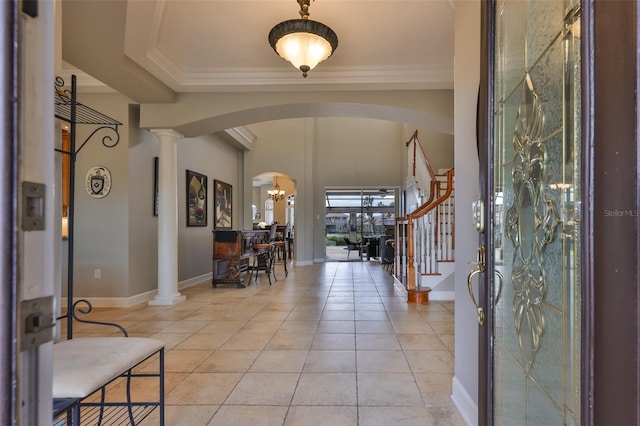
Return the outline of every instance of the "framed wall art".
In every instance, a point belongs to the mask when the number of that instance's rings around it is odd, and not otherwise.
[[[218,180],[214,180],[214,228],[222,230],[226,229],[228,230],[232,229],[232,185],[226,183]]]
[[[158,216],[159,206],[159,157],[154,157],[153,169],[154,183],[153,182],[154,187],[153,198],[154,198],[153,205],[153,216]]]
[[[187,211],[187,226],[207,226],[207,176],[188,170],[186,170],[186,185]]]

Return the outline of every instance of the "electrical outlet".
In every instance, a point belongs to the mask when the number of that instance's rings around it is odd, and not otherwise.
[[[94,269],[94,278],[96,279],[100,279],[101,277],[101,270],[99,269]]]

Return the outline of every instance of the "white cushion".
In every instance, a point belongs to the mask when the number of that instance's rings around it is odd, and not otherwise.
[[[76,338],[55,344],[53,350],[53,398],[85,398],[142,361],[164,347],[164,342],[147,338],[125,337],[99,337],[95,338]]]

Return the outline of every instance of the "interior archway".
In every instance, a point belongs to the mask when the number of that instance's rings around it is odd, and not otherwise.
[[[287,242],[287,258],[293,259],[295,236],[295,203],[296,189],[295,180],[285,174],[274,172],[266,172],[252,177],[252,221],[253,229],[264,229],[276,224],[277,228],[276,237]]]
[[[174,126],[175,130],[187,137],[195,137],[206,134],[222,131],[226,129],[247,125],[259,122],[293,118],[326,117],[354,117],[376,119],[404,123],[419,127],[427,128],[447,134],[453,134],[453,119],[445,116],[420,110],[420,107],[410,109],[389,105],[362,103],[332,102],[307,102],[303,103],[272,104],[254,108],[245,108],[231,112],[213,111],[210,117],[199,119]]]
[[[254,228],[258,227],[260,228],[270,226],[273,222],[277,222],[280,226],[285,226],[290,222],[292,226],[294,222],[294,203],[296,191],[295,181],[291,177],[281,173],[273,172],[265,172],[253,177],[252,182],[252,220]],[[278,188],[279,194],[272,194]]]

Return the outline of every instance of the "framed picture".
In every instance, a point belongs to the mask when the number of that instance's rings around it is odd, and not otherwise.
[[[187,226],[207,226],[207,176],[188,170],[186,170],[186,187],[187,209]]]
[[[154,193],[153,216],[158,216],[159,206],[159,180],[158,182],[159,176],[159,157],[154,157]]]
[[[232,228],[232,185],[226,183],[218,180],[214,180],[214,229],[228,230]]]

